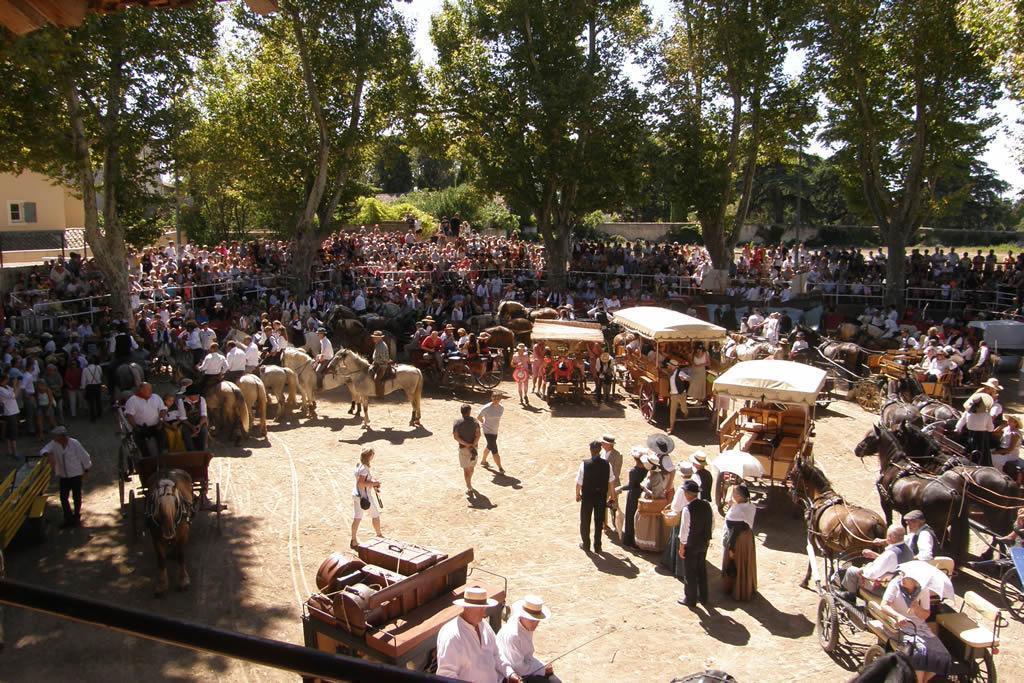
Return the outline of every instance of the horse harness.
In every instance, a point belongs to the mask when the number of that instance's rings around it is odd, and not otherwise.
[[[169,537],[164,537],[164,540],[171,540],[177,532],[180,525],[184,523],[190,523],[194,513],[193,507],[185,503],[176,482],[170,478],[161,478],[157,484],[155,495],[148,496],[145,512],[145,516],[154,526],[161,527],[157,518],[157,502],[163,498],[173,496],[175,504],[175,516],[173,522],[173,535]]]

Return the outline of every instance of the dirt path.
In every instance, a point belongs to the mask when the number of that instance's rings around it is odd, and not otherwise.
[[[759,593],[750,603],[735,603],[717,590],[722,520],[716,517],[715,538],[709,556],[713,608],[692,612],[676,604],[683,586],[659,568],[657,556],[627,551],[606,540],[604,556],[588,556],[578,549],[578,508],[573,498],[573,477],[589,441],[610,431],[624,452],[652,431],[630,403],[612,407],[558,407],[553,414],[538,398],[530,411],[508,401],[500,438],[507,477],[479,470],[474,481],[482,495],[473,505],[467,500],[450,431],[460,403],[455,400],[425,399],[422,431],[406,428],[407,405],[375,402],[371,418],[376,431],[365,432],[346,413],[346,396],[338,392],[321,401],[323,417],[314,424],[272,426],[269,443],[251,442],[246,449],[219,449],[211,470],[228,504],[218,536],[212,515],[200,514],[189,550],[193,589],[158,601],[151,596],[154,564],[148,538],[133,539],[119,512],[115,470],[117,443],[109,413],[101,428],[80,420],[71,426],[98,462],[87,483],[85,529],[52,532],[47,544],[10,553],[8,567],[11,577],[154,612],[301,643],[300,605],[314,588],[315,569],[332,550],[346,548],[351,515],[352,472],[364,444],[376,448],[375,473],[383,482],[384,533],[452,553],[473,546],[478,568],[506,577],[512,600],[528,592],[542,593],[555,615],[535,636],[540,657],[550,659],[598,635],[602,637],[559,660],[555,669],[565,681],[665,680],[708,667],[726,669],[740,680],[785,681],[811,677],[847,680],[865,645],[849,646],[836,662],[821,651],[814,630],[817,594],[797,587],[806,563],[804,529],[788,497],[779,492],[756,521]],[[8,610],[7,648],[0,657],[0,680],[129,680],[147,677],[188,680],[293,680],[285,674],[233,661],[199,655],[45,617]],[[874,463],[855,459],[851,449],[875,419],[850,403],[837,403],[818,419],[815,458],[845,497],[877,509]],[[1016,643],[1024,629],[1013,621],[996,662],[1002,680],[1024,679],[1024,660]],[[716,454],[716,438],[707,428],[690,423],[672,458],[687,456],[698,447]],[[373,530],[367,520],[360,536],[367,539]],[[59,523],[59,508],[50,506],[52,522]]]

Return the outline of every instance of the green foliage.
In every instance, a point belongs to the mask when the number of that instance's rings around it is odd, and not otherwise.
[[[520,218],[514,214],[505,206],[469,184],[462,184],[452,187],[434,191],[424,190],[404,195],[403,200],[440,219],[457,215],[477,229],[489,229],[509,233],[517,229],[520,224]]]
[[[1024,0],[960,0],[957,4],[959,18],[964,27],[973,35],[975,48],[997,72],[1006,84],[1012,97],[1019,101],[1024,99]]]
[[[371,226],[378,223],[387,222],[404,221],[409,214],[420,220],[424,233],[428,235],[433,233],[436,228],[436,219],[431,215],[406,201],[390,203],[384,202],[374,197],[364,196],[356,199],[353,212],[342,218],[344,222],[352,225],[365,226]]]

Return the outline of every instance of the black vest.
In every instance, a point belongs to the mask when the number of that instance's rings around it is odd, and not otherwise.
[[[695,472],[700,479],[701,490],[699,495],[700,499],[711,502],[711,492],[713,479],[711,473],[706,469],[702,469]]]
[[[710,504],[706,501],[699,498],[690,502],[687,506],[690,518],[689,533],[685,542],[685,547],[689,548],[706,547],[710,542],[712,534],[712,510]]]
[[[122,357],[129,356],[131,353],[131,339],[129,335],[125,333],[121,333],[116,336],[114,342],[114,352],[115,356]]]
[[[899,564],[910,561],[915,559],[916,553],[905,543],[901,543],[893,546],[893,549],[897,556],[897,560]]]
[[[600,502],[607,499],[608,484],[611,474],[610,464],[598,456],[594,456],[583,463],[582,497],[590,502]]]
[[[932,529],[926,523],[911,539],[908,545],[915,558],[919,552],[918,540],[923,533],[927,533],[932,536],[933,551],[937,551],[937,539]]]

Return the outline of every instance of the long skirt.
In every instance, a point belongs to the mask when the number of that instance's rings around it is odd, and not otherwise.
[[[757,583],[756,552],[753,533],[748,527],[734,532],[736,539],[727,541],[723,552],[722,573],[727,587],[731,584],[730,592],[733,598],[738,601],[748,601],[756,591]],[[732,545],[732,557],[730,557],[730,545]]]
[[[688,393],[688,397],[702,401],[706,398],[706,366],[693,366],[691,369],[690,387]]]
[[[685,575],[683,559],[678,556],[679,544],[678,527],[671,527],[666,551],[663,558],[663,564],[669,571],[671,575],[682,580]]]
[[[640,549],[652,552],[660,552],[662,548],[662,527],[661,506],[654,510],[645,510],[645,501],[641,499],[635,522],[635,542]],[[653,507],[652,502],[647,500],[648,507]],[[656,503],[663,505],[663,500]]]
[[[171,453],[184,452],[186,449],[180,427],[176,426],[173,428],[164,427],[164,431],[166,435],[168,452]]]
[[[949,672],[952,663],[951,656],[939,638],[926,627],[920,624],[917,629],[907,628],[901,630],[901,642],[909,646],[909,657],[911,666],[917,671],[928,672],[944,676]]]

